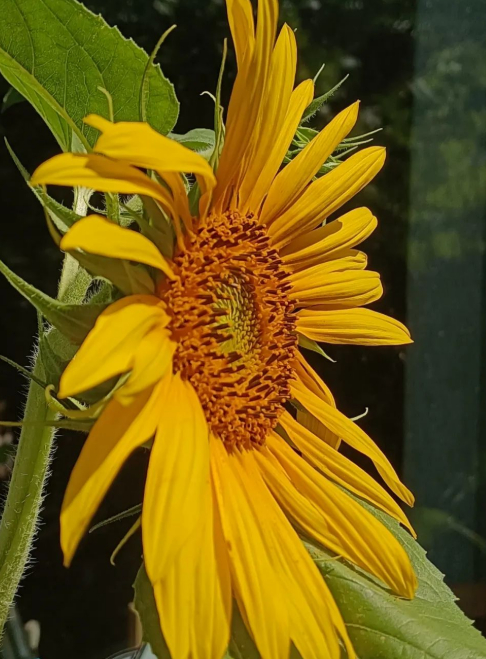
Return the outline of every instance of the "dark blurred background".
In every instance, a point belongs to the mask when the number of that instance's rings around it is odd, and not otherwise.
[[[282,17],[296,29],[300,55],[298,79],[314,76],[323,62],[326,66],[316,85],[321,94],[349,73],[349,78],[312,122],[319,129],[336,112],[361,98],[361,117],[356,133],[383,127],[374,142],[387,147],[388,163],[376,181],[349,206],[369,205],[380,221],[377,232],[365,244],[371,268],[381,271],[386,295],[374,308],[409,323],[416,343],[408,349],[333,347],[328,351],[337,363],[312,360],[336,393],[338,406],[351,417],[370,410],[360,423],[382,447],[417,496],[417,510],[413,513],[420,539],[461,599],[462,606],[482,630],[486,629],[486,525],[485,514],[486,426],[485,355],[486,129],[486,2],[477,0],[282,0]],[[41,621],[40,657],[52,659],[102,659],[129,643],[131,586],[140,562],[141,542],[134,537],[119,555],[115,568],[109,564],[109,555],[134,520],[126,520],[104,528],[85,538],[70,570],[62,568],[58,518],[63,492],[83,440],[82,435],[63,433],[58,437],[41,525],[31,563],[20,590],[18,604],[22,618]],[[162,32],[174,23],[178,25],[158,56],[166,76],[174,83],[181,105],[178,134],[197,127],[212,127],[213,103],[200,92],[215,90],[227,24],[223,0],[90,0],[86,5],[150,52]],[[26,187],[2,142],[0,149],[0,194],[1,198],[0,257],[22,277],[54,296],[60,269],[60,255],[49,238],[40,206]],[[0,128],[29,172],[59,149],[50,133],[26,102],[7,109],[0,117]],[[36,327],[35,312],[1,279],[0,353],[28,366]],[[145,456],[137,454],[125,467],[96,519],[102,520],[141,501],[145,469]],[[21,417],[27,382],[5,364],[0,364],[0,416],[6,420]],[[231,55],[225,77],[224,100],[228,99],[235,66]],[[0,460],[13,435],[6,431],[0,435]],[[8,91],[8,84],[0,77],[0,97]],[[0,479],[9,471],[0,464]]]

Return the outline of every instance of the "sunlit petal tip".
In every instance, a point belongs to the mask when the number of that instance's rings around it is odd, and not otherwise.
[[[347,109],[347,120],[353,124],[354,125],[356,121],[358,116],[361,103],[361,100],[357,100],[351,104],[345,111],[345,113]]]
[[[376,151],[374,154],[377,163],[379,163],[383,165],[386,159],[387,152],[385,147],[375,147]]]

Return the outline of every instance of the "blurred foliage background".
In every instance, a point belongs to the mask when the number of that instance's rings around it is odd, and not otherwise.
[[[298,80],[314,76],[325,62],[316,90],[322,94],[349,73],[349,78],[311,124],[320,129],[332,115],[358,98],[362,102],[357,134],[383,127],[374,142],[387,147],[388,159],[383,173],[350,206],[369,205],[380,221],[377,232],[365,245],[371,268],[381,271],[386,294],[375,308],[412,324],[417,344],[408,351],[393,348],[365,349],[345,347],[328,349],[337,364],[313,360],[334,391],[341,410],[353,417],[370,408],[362,423],[419,493],[417,525],[435,560],[461,592],[467,612],[479,620],[486,615],[486,599],[481,584],[483,572],[484,497],[485,431],[481,410],[484,406],[484,332],[483,293],[486,198],[486,14],[481,0],[282,0],[282,16],[296,31],[300,52]],[[19,608],[23,617],[41,621],[41,656],[56,659],[100,659],[128,645],[130,587],[140,561],[141,543],[132,539],[112,568],[108,558],[132,520],[105,527],[85,539],[70,571],[63,568],[58,541],[58,518],[64,487],[81,446],[82,436],[64,433],[59,439],[32,564],[20,590]],[[157,57],[182,103],[177,133],[200,127],[212,127],[213,102],[201,92],[215,90],[224,39],[229,36],[223,0],[90,0],[85,4],[150,53],[161,33],[174,23],[178,26]],[[1,257],[20,275],[52,295],[55,291],[61,259],[47,232],[41,208],[25,186],[4,145],[0,144],[1,209],[0,240]],[[29,172],[58,150],[53,138],[27,102],[7,108],[0,116],[0,128]],[[2,354],[27,365],[37,322],[32,308],[0,280]],[[104,519],[141,500],[146,459],[137,454],[126,466],[97,518]],[[448,494],[440,479],[434,486],[434,452],[420,459],[424,441],[445,454],[442,474],[455,471],[454,452],[447,455],[448,440],[460,451],[474,450],[474,459],[460,479],[460,505],[468,511],[465,519],[456,507],[457,488]],[[0,416],[9,420],[21,414],[26,384],[14,370],[0,363]],[[455,404],[472,424],[467,432],[444,437]],[[448,320],[458,328],[451,341],[442,341],[434,317],[445,323],[439,309],[446,307]],[[450,381],[435,368],[441,362],[471,364]],[[448,288],[433,291],[445,268],[457,286],[457,299],[448,297]],[[451,402],[446,394],[443,407],[433,408],[425,393],[430,389],[441,396],[441,388],[455,394]],[[230,55],[226,71],[223,99],[227,103],[235,70],[234,56]],[[458,561],[467,547],[468,574],[452,565],[451,550]],[[441,546],[452,533],[462,544],[441,554]],[[424,353],[432,345],[434,357],[423,381]],[[475,263],[472,292],[460,278]],[[453,310],[458,299],[472,312],[466,319]],[[0,451],[13,440],[11,432],[0,433]],[[0,96],[8,92],[8,84],[0,78]],[[437,422],[442,433],[428,434]],[[467,231],[470,218],[474,218],[475,231]]]

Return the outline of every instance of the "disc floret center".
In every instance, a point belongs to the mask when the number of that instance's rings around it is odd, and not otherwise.
[[[287,275],[277,251],[271,247],[265,228],[251,215],[242,216],[235,211],[219,215],[211,215],[199,224],[195,232],[186,237],[186,248],[175,255],[173,264],[177,280],[163,283],[160,292],[171,316],[170,328],[174,339],[178,344],[174,358],[174,370],[193,385],[203,407],[210,429],[229,448],[237,446],[247,448],[264,443],[267,433],[276,426],[284,405],[290,399],[290,381],[293,376],[293,362],[297,345],[295,329],[294,306],[288,296],[290,286],[286,280]]]

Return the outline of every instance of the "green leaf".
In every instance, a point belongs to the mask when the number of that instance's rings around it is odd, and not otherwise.
[[[66,304],[47,295],[26,282],[7,267],[4,263],[0,260],[0,272],[6,277],[10,284],[34,306],[45,318],[74,344],[80,344],[92,328],[99,314],[105,309],[107,305]]]
[[[77,221],[82,217],[72,210],[64,206],[48,195],[42,186],[30,186],[30,174],[23,166],[10,145],[7,139],[5,139],[6,146],[16,166],[27,184],[41,204],[48,212],[51,218],[58,230],[64,233]]]
[[[215,131],[210,129],[201,128],[199,129],[194,129],[183,135],[172,133],[168,136],[172,139],[180,143],[186,147],[198,153],[207,159],[211,158],[215,145]]]
[[[414,566],[419,582],[418,592],[414,600],[408,601],[399,598],[382,587],[374,580],[363,572],[335,558],[322,549],[307,543],[308,549],[325,578],[345,621],[351,640],[360,659],[486,659],[486,641],[456,605],[454,595],[443,582],[443,576],[431,562],[427,560],[425,552],[399,524],[383,513],[361,502],[364,507],[377,517],[403,544]]]
[[[115,120],[140,120],[139,96],[142,80],[148,59],[148,55],[131,41],[124,38],[117,29],[109,27],[101,17],[95,15],[75,0],[0,0],[0,71],[11,85],[32,104],[46,122],[63,150],[73,150],[75,142],[89,151],[96,138],[97,131],[83,124],[83,117],[92,112],[108,117],[108,102],[106,96],[99,88],[104,89],[112,96]],[[146,110],[148,122],[159,132],[166,134],[174,127],[178,114],[178,104],[173,87],[162,74],[159,66],[151,65],[147,73],[148,87]]]
[[[154,596],[152,586],[147,576],[144,564],[142,564],[135,581],[134,586],[135,595],[134,598],[134,605],[141,621],[143,633],[143,641],[149,643],[153,652],[158,659],[172,659],[162,634]]]
[[[405,547],[415,569],[419,582],[419,587],[415,600],[409,601],[398,598],[367,574],[310,543],[306,545],[325,579],[342,614],[359,659],[486,659],[486,641],[456,605],[453,594],[443,582],[443,575],[427,560],[425,552],[399,524],[380,511],[360,502],[388,528]],[[145,641],[150,643],[158,659],[169,659],[169,654],[162,635],[151,585],[142,565],[135,583],[135,605],[141,619]],[[232,626],[232,636],[227,656],[233,659],[257,659],[258,654],[235,605]],[[291,656],[298,656],[293,647]]]

